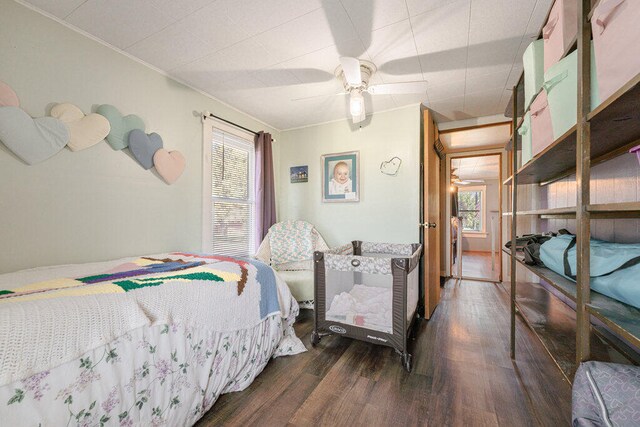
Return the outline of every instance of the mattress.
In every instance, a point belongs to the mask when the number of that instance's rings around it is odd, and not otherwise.
[[[254,261],[221,257],[213,258],[196,254],[170,253],[98,263],[41,268],[0,275],[0,400],[0,420],[7,425],[192,425],[211,408],[220,394],[245,389],[265,367],[270,358],[298,353],[306,350],[292,329],[299,308],[284,282],[267,267]],[[81,278],[86,281],[108,279],[110,282],[84,283],[60,290],[29,285],[33,283],[61,283],[60,278]],[[177,261],[198,266],[161,272],[161,260],[172,266]],[[141,259],[152,259],[156,267],[150,274],[139,274]],[[15,347],[24,358],[17,360],[9,349]],[[219,280],[202,280],[213,272]],[[91,326],[82,325],[86,318],[92,318]],[[83,316],[88,306],[92,313]],[[244,281],[241,293],[239,277]]]

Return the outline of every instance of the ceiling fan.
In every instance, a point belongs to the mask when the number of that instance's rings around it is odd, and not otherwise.
[[[363,26],[360,38],[362,45],[362,49],[354,49],[350,39],[346,38],[340,20],[336,19],[335,7],[345,8],[341,3],[336,4],[335,0],[321,0],[326,17],[338,52],[340,65],[336,69],[334,74],[342,83],[345,91],[335,94],[315,96],[294,99],[294,101],[313,98],[330,97],[338,95],[349,95],[349,112],[354,124],[361,122],[366,118],[365,96],[374,95],[415,94],[427,94],[427,81],[416,81],[373,85],[369,85],[370,80],[378,68],[371,62],[356,58],[363,55],[367,56],[367,50],[371,44],[374,9],[375,5],[373,1],[360,2],[358,12],[362,18]]]
[[[291,99],[293,101],[316,98],[327,98],[337,95],[349,95],[348,113],[353,117],[353,123],[360,123],[366,116],[365,105],[370,99],[370,95],[427,93],[427,81],[408,82],[376,85],[369,86],[369,81],[377,69],[388,75],[399,76],[429,72],[449,71],[454,67],[464,66],[466,64],[452,64],[450,58],[467,53],[471,46],[463,46],[447,50],[418,55],[411,55],[379,63],[377,67],[370,62],[357,59],[363,57],[368,57],[368,50],[372,43],[374,9],[377,3],[371,0],[357,2],[360,31],[358,33],[359,43],[354,43],[354,37],[345,28],[345,21],[339,17],[346,10],[342,2],[335,0],[320,0],[341,63],[333,74],[326,69],[314,68],[287,68],[263,69],[252,72],[260,83],[260,87],[280,86],[279,81],[291,79],[291,72],[297,77],[299,83],[287,83],[287,85],[325,83],[337,77],[343,84],[345,90],[337,94],[328,94]],[[515,43],[521,43],[521,35],[496,41],[473,44],[474,48],[482,52],[497,51],[510,48]],[[491,55],[482,55],[466,65],[477,67],[496,66],[495,57]]]
[[[340,64],[335,71],[335,76],[342,81],[344,87],[344,91],[333,95],[324,95],[300,98],[294,99],[294,101],[321,97],[328,97],[338,95],[349,95],[349,110],[354,124],[363,121],[366,116],[365,102],[363,94],[378,95],[407,94],[413,94],[426,93],[427,87],[427,81],[418,81],[394,83],[373,85],[369,85],[369,81],[378,68],[371,62],[351,57],[340,57]]]
[[[451,184],[455,186],[465,186],[470,184],[481,183],[485,183],[485,181],[480,179],[460,179],[459,176],[454,173],[455,169],[454,169],[451,174]]]

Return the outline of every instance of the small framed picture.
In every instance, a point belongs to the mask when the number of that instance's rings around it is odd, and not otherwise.
[[[322,202],[359,202],[359,151],[349,152],[322,155]]]
[[[303,165],[305,166],[300,166],[290,167],[290,183],[304,183],[308,182],[308,165]]]

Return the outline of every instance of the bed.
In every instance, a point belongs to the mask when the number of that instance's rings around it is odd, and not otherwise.
[[[221,394],[246,389],[272,357],[296,354],[306,350],[292,328],[299,307],[285,284],[270,267],[255,260],[176,252],[106,262],[41,268],[0,275],[0,419],[4,425],[77,425],[88,426],[119,425],[192,425],[210,408]]]

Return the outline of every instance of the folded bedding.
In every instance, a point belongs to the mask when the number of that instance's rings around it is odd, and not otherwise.
[[[112,262],[38,269],[0,276],[0,419],[14,421],[11,425],[79,424],[98,425],[124,420],[145,425],[160,422],[184,425],[191,425],[209,408],[221,393],[246,388],[272,357],[306,351],[292,327],[298,308],[287,287],[267,265],[254,260],[211,255],[176,252]]]
[[[335,296],[332,301],[329,309],[326,313],[326,319],[360,326],[385,332],[392,333],[393,326],[392,315],[392,289],[368,286],[357,284],[348,292],[343,292]]]

